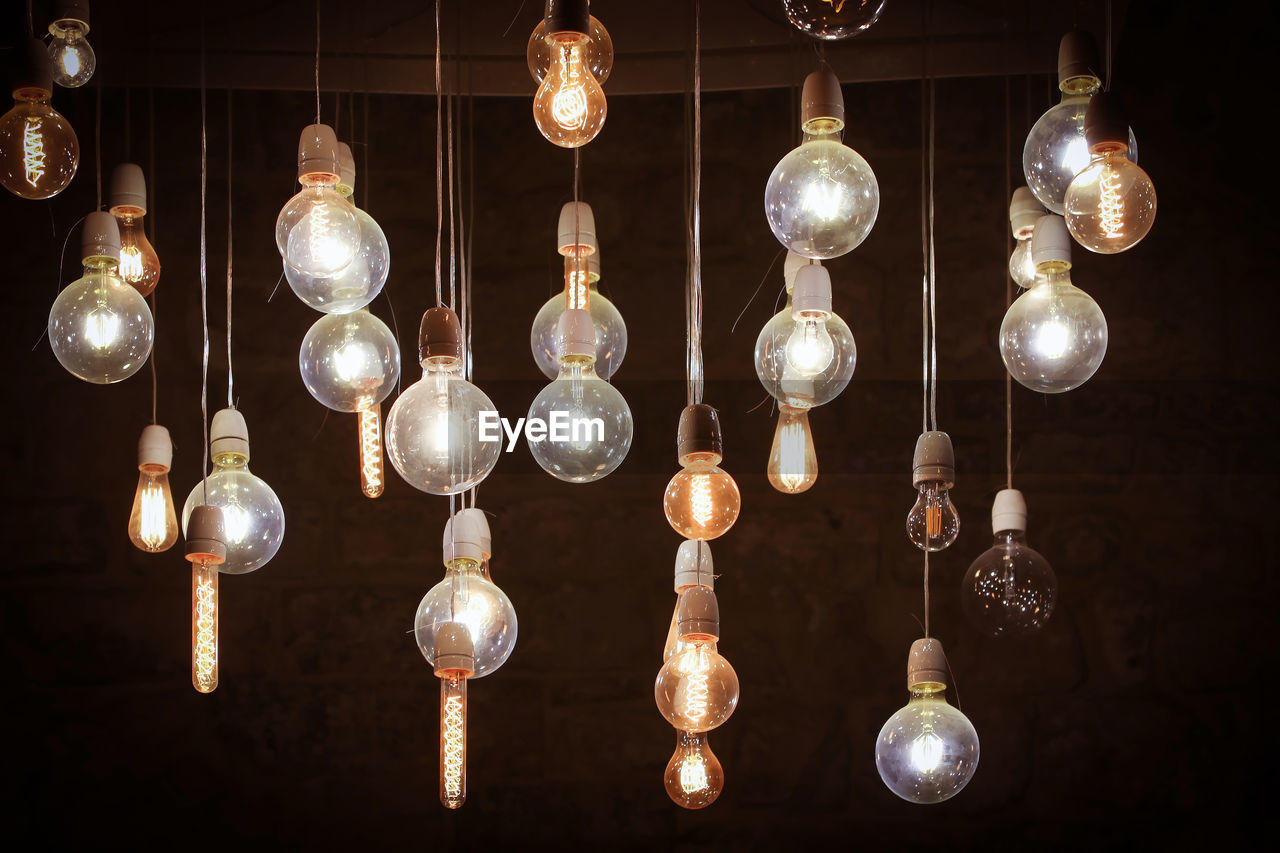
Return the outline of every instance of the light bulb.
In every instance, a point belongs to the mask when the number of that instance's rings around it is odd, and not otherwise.
[[[1056,576],[1046,559],[1025,543],[1026,503],[1020,491],[1005,488],[996,496],[992,513],[994,536],[993,546],[974,561],[962,581],[962,601],[966,613],[975,626],[990,636],[998,637],[1030,633],[1042,628],[1051,617],[1057,598]]]
[[[23,75],[16,79],[13,89],[14,106],[0,120],[0,183],[13,194],[25,199],[46,199],[58,194],[69,185],[77,170],[80,154],[78,140],[69,122],[50,106],[52,83],[49,56],[43,43],[32,38],[27,45],[28,64]]]
[[[574,30],[549,33],[546,40],[553,56],[547,75],[540,84],[535,95],[533,109],[535,122],[543,136],[557,146],[576,149],[593,140],[600,131],[606,119],[607,105],[604,93],[588,66],[586,55],[590,48],[590,36]]]
[[[375,404],[358,412],[358,434],[362,493],[369,498],[377,498],[384,492],[385,482],[382,455],[382,421],[380,404]]]
[[[304,384],[315,399],[330,409],[342,412],[357,412],[381,403],[394,389],[400,375],[400,352],[394,334],[381,320],[365,309],[347,314],[326,314],[316,321],[304,337],[299,354],[299,367]]]
[[[688,539],[711,540],[723,535],[736,522],[741,506],[740,492],[733,478],[709,459],[695,459],[684,467],[669,481],[664,494],[664,511],[667,519],[676,532]]]
[[[57,17],[49,24],[48,31],[52,37],[48,50],[52,65],[54,82],[63,87],[72,88],[83,86],[93,75],[96,65],[96,58],[93,50],[85,38],[90,29],[88,3],[83,0],[63,0],[57,4]]]
[[[1152,228],[1156,213],[1156,195],[1153,183],[1146,172],[1128,159],[1123,144],[1098,154],[1071,182],[1065,196],[1065,218],[1068,229],[1077,242],[1091,251],[1108,254],[1125,251],[1140,242]]]
[[[611,300],[598,291],[599,271],[599,254],[598,250],[583,262],[580,258],[565,256],[566,289],[547,300],[535,317],[531,328],[530,343],[535,362],[546,377],[553,380],[559,373],[557,345],[557,325],[561,314],[568,308],[584,308],[589,311],[595,329],[596,374],[608,382],[621,365],[625,356],[628,342],[626,326],[622,316]]]
[[[212,470],[206,479],[196,483],[185,502],[182,521],[184,531],[188,531],[192,513],[198,506],[207,504],[222,509],[227,559],[220,568],[223,573],[242,574],[257,570],[275,556],[282,543],[285,527],[284,511],[279,499],[269,485],[248,470],[249,446],[243,416],[234,409],[223,409],[215,415],[210,431]]]
[[[491,401],[479,388],[461,377],[459,366],[430,365],[424,369],[423,378],[408,388],[397,398],[390,411],[386,433],[388,456],[394,468],[411,486],[432,494],[445,495],[465,491],[483,480],[497,463],[502,441],[479,442],[477,425],[481,412],[497,411]]]
[[[585,64],[599,85],[603,86],[612,70],[614,58],[614,50],[611,38],[605,28],[595,16],[589,16],[589,26],[588,33],[590,41],[585,53]],[[545,17],[535,28],[528,42],[526,52],[528,69],[535,82],[539,84],[543,81],[552,62],[553,52],[547,38]]]
[[[1036,278],[1036,269],[1031,250],[1031,241],[1029,236],[1026,240],[1018,240],[1009,260],[1009,273],[1019,288],[1027,289],[1033,286]]]
[[[149,295],[156,287],[161,270],[158,256],[146,236],[142,223],[142,216],[117,215],[121,236],[121,256],[119,266],[119,274],[144,297]]]
[[[821,373],[830,365],[834,357],[835,347],[824,317],[818,316],[797,320],[786,344],[786,359],[799,378],[808,379]]]
[[[1091,378],[1102,362],[1107,346],[1107,324],[1101,309],[1088,294],[1070,283],[1069,264],[1054,263],[1042,268],[1040,279],[1012,303],[1003,320],[1000,331],[1000,352],[1005,365],[1012,378],[1028,389],[1045,393],[1060,393],[1076,388]]]
[[[767,469],[767,474],[770,484],[779,491],[789,494],[797,494],[808,490],[816,481],[818,469],[815,449],[808,421],[808,410],[781,405]]]
[[[783,9],[789,21],[802,32],[815,38],[833,40],[848,38],[864,31],[877,21],[884,10],[887,0],[782,0]]]
[[[318,277],[332,277],[342,272],[353,262],[362,243],[361,226],[354,207],[330,185],[306,182],[303,187],[281,210],[276,222],[276,240],[278,249],[286,264],[305,276]]]
[[[664,773],[664,785],[669,797],[678,805],[691,810],[703,808],[714,802],[723,789],[724,777],[722,765],[711,749],[707,732],[694,733],[679,731],[677,735],[677,745]]]
[[[906,525],[909,538],[921,550],[936,552],[949,547],[957,538],[959,530],[959,517],[949,497],[949,490],[934,482],[921,484],[917,500],[908,515]]]
[[[880,732],[876,747],[877,770],[886,786],[902,799],[923,804],[936,803],[950,798],[965,787],[976,770],[979,757],[979,744],[976,731],[966,716],[945,701],[946,666],[939,642],[933,639],[922,639],[913,644],[909,668],[910,702],[887,720]]]
[[[218,575],[226,554],[222,511],[214,507],[202,505],[195,508],[188,527],[185,555],[192,567],[191,624],[191,675],[193,687],[200,693],[210,693],[218,686],[219,626]]]
[[[1036,224],[1045,214],[1044,208],[1027,187],[1019,187],[1013,193],[1009,208],[1009,217],[1012,236],[1017,241],[1009,262],[1009,275],[1020,288],[1029,288],[1034,284],[1037,272],[1031,249],[1031,244]]]
[[[467,678],[462,674],[451,673],[440,678],[440,768],[439,791],[441,803],[447,808],[454,809],[460,808],[466,801]]]
[[[782,405],[800,409],[806,409],[825,404],[840,394],[851,380],[856,364],[857,352],[853,334],[844,320],[834,313],[828,313],[822,321],[821,335],[815,328],[812,335],[819,340],[815,346],[806,340],[806,321],[797,321],[790,292],[786,306],[762,328],[755,345],[754,362],[757,375],[765,389]],[[827,341],[831,344],[831,356],[819,370],[814,371],[814,366],[826,359]],[[796,352],[792,352],[792,340],[796,341]]]
[[[655,700],[661,713],[678,731],[705,732],[718,727],[733,713],[740,695],[737,676],[729,662],[718,653],[716,640],[700,635],[683,636],[686,646],[681,652],[665,662],[655,681]]]
[[[144,429],[138,445],[138,459],[139,479],[128,523],[128,534],[132,543],[141,550],[151,553],[166,551],[176,542],[179,532],[174,504],[168,476],[172,460],[172,444],[167,430],[163,426],[151,425]]]
[[[389,247],[383,230],[371,216],[361,209],[351,207],[360,228],[358,246],[352,261],[336,272],[316,275],[306,273],[292,266],[287,257],[283,265],[285,277],[294,293],[311,308],[329,314],[347,314],[365,307],[382,291],[389,273]]]

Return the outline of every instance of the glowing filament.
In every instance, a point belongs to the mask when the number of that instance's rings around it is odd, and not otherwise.
[[[168,538],[167,523],[167,504],[163,488],[152,479],[142,489],[139,496],[140,506],[140,519],[139,538],[149,551],[158,551]]]
[[[689,668],[684,678],[684,697],[682,715],[696,727],[699,726],[708,713],[709,694],[708,677],[709,657],[704,649],[696,648],[692,651],[687,653]]]
[[[119,265],[119,272],[120,276],[131,283],[137,283],[142,281],[144,277],[144,269],[141,251],[135,246],[128,246],[121,249]]]
[[[697,474],[692,479],[690,497],[690,507],[693,516],[698,525],[704,527],[708,525],[714,517],[715,509],[712,494],[712,477],[707,474]]]
[[[779,440],[780,461],[779,466],[779,480],[788,490],[796,490],[806,482],[806,435],[802,426],[798,421],[781,425]]]
[[[926,505],[925,509],[926,531],[927,536],[932,539],[940,536],[942,528],[942,510],[941,503],[935,498],[931,498]]]
[[[381,406],[375,405],[358,413],[361,468],[361,488],[366,497],[375,498],[381,495],[384,489],[382,450],[382,439]]]
[[[822,0],[833,7],[833,11],[837,14],[841,13],[846,0]]]
[[[112,346],[117,342],[120,333],[121,319],[108,309],[104,308],[97,308],[86,316],[84,326],[84,337],[95,349],[106,349]]]
[[[680,768],[679,779],[682,790],[686,794],[692,794],[707,789],[709,785],[706,763],[701,755],[696,752],[687,756]]]
[[[1053,359],[1061,358],[1067,351],[1070,340],[1070,331],[1067,325],[1055,319],[1052,319],[1040,325],[1035,333],[1033,347],[1042,357]]]
[[[193,563],[192,660],[192,678],[194,687],[201,693],[212,692],[218,685],[217,663],[218,623],[217,600],[217,567],[201,563]]]
[[[38,117],[28,117],[24,126],[23,144],[24,148],[24,161],[25,179],[34,188],[44,176],[46,171],[45,164],[46,156],[42,131],[42,119]]]
[[[576,44],[564,45],[560,52],[560,60],[565,78],[565,83],[554,93],[552,105],[552,117],[559,126],[566,130],[580,130],[586,126],[588,109],[586,88],[581,80],[582,62],[580,47]]]
[[[1100,178],[1099,222],[1107,239],[1122,238],[1124,230],[1124,213],[1121,178],[1118,170],[1108,166],[1103,168]]]
[[[447,806],[456,803],[460,806],[463,795],[463,776],[465,764],[465,708],[464,699],[458,695],[447,695],[444,700],[442,707],[441,729],[442,745],[442,798]],[[444,684],[446,690],[448,685]]]
[[[827,222],[841,217],[845,204],[845,192],[840,184],[828,179],[824,179],[809,183],[804,186],[801,202],[801,207],[804,212],[812,214]]]
[[[924,773],[930,773],[937,769],[942,760],[944,748],[944,743],[941,737],[930,731],[926,731],[917,737],[911,744],[909,753],[912,766],[917,770]]]
[[[313,204],[308,216],[308,230],[307,235],[312,263],[327,269],[338,270],[346,266],[344,261],[350,261],[350,255],[344,255],[344,250],[339,239],[335,236],[330,207],[327,202],[320,201]]]
[[[575,257],[566,258],[565,288],[567,309],[589,309],[589,274],[585,260]]]

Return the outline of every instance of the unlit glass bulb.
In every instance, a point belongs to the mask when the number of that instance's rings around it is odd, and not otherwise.
[[[691,810],[704,808],[715,801],[723,790],[724,776],[722,765],[711,749],[707,733],[679,731],[675,750],[667,766],[664,776],[664,786],[670,798],[678,805]]]
[[[688,539],[711,540],[723,535],[736,522],[741,506],[741,495],[734,479],[716,464],[720,459],[700,456],[689,461],[668,483],[664,496],[664,511],[667,519],[676,532]]]
[[[917,501],[909,512],[906,525],[909,538],[921,550],[932,552],[940,551],[953,544],[959,533],[959,516],[949,497],[949,489],[940,483],[932,481],[920,484]]]
[[[1151,230],[1156,214],[1156,194],[1153,183],[1145,171],[1128,159],[1126,150],[1122,144],[1116,144],[1095,155],[1085,168],[1074,177],[1065,193],[1065,218],[1068,229],[1077,242],[1091,251],[1106,254],[1122,252],[1137,244]]]
[[[427,662],[434,666],[436,634],[446,623],[455,622],[465,625],[474,646],[474,678],[483,677],[499,669],[511,655],[517,640],[518,624],[515,610],[506,594],[496,585],[482,576],[480,560],[461,558],[450,562],[444,579],[431,588],[421,600],[415,616],[414,631],[416,641]]]
[[[54,21],[48,26],[52,38],[48,50],[52,61],[54,82],[63,87],[72,88],[83,86],[93,75],[96,65],[95,53],[85,38],[89,30],[88,22],[71,18],[64,18]]]
[[[357,412],[381,403],[393,390],[399,378],[400,365],[399,348],[393,333],[381,320],[365,309],[347,314],[325,314],[313,325],[304,337],[299,354],[299,367],[304,384],[315,399],[330,409],[342,412]]]
[[[1026,501],[1017,489],[1003,489],[993,502],[992,523],[995,533],[993,546],[974,561],[962,581],[962,601],[966,613],[975,626],[988,635],[997,637],[1029,633],[1040,629],[1051,617],[1057,597],[1056,576],[1046,559],[1025,543]]]
[[[1000,331],[1000,352],[1005,365],[1012,378],[1028,389],[1045,393],[1060,393],[1076,388],[1091,378],[1102,362],[1107,346],[1107,324],[1101,309],[1088,294],[1070,283],[1069,263],[1056,262],[1041,266],[1040,279],[1012,303],[1003,320]]]
[[[707,637],[685,635],[686,648],[663,664],[655,684],[655,699],[660,712],[677,730],[695,733],[708,731],[721,725],[734,712],[739,696],[739,686],[737,676],[729,662],[718,653],[716,640]]]
[[[331,277],[343,271],[353,262],[362,243],[361,225],[354,207],[334,189],[334,183],[320,183],[313,175],[302,175],[303,189],[281,208],[276,224],[276,241],[278,249],[286,264],[305,276],[318,277]]]
[[[351,206],[359,227],[358,247],[350,263],[335,272],[323,274],[309,274],[295,267],[286,258],[283,265],[285,277],[294,293],[311,308],[329,314],[348,314],[367,306],[382,290],[388,278],[390,260],[388,243],[384,232],[375,220],[363,210]]]
[[[556,145],[565,148],[577,148],[593,140],[600,131],[606,119],[607,105],[604,93],[589,67],[587,54],[590,49],[590,38],[586,34],[570,30],[549,34],[546,39],[552,56],[548,72],[537,89],[533,105],[535,122],[543,136]]]
[[[979,755],[979,744],[976,730],[964,714],[946,702],[944,689],[918,687],[912,690],[909,703],[888,719],[880,731],[876,748],[876,765],[882,780],[891,791],[903,799],[918,803],[937,803],[954,796],[970,781],[977,766]]]
[[[789,494],[797,494],[808,490],[816,482],[818,468],[815,449],[808,421],[808,410],[781,405],[767,469],[767,474],[770,484],[779,491]]]
[[[815,38],[827,40],[835,40],[848,38],[864,31],[877,21],[884,10],[887,0],[782,0],[783,9],[789,21],[802,32]]]
[[[141,369],[151,352],[154,338],[154,325],[150,309],[138,291],[118,275],[117,260],[103,256],[85,258],[84,276],[61,290],[49,313],[48,332],[51,347],[60,364],[78,378],[97,384],[109,384],[127,379]]]
[[[157,425],[145,427],[139,442],[139,479],[128,523],[128,534],[132,543],[141,550],[150,553],[165,552],[176,543],[179,533],[174,502],[168,477],[172,458],[172,445],[167,429]]]
[[[590,40],[585,53],[585,64],[599,85],[603,86],[612,70],[614,58],[614,50],[611,38],[605,28],[595,16],[589,16],[589,24],[588,33]],[[545,17],[535,28],[527,44],[526,54],[528,69],[535,82],[541,83],[544,79],[553,59],[552,47],[547,38]]]

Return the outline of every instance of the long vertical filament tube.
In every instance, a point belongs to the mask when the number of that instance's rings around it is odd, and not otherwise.
[[[441,676],[440,741],[440,801],[446,808],[455,809],[461,807],[466,799],[466,716],[467,680],[462,673],[451,673]]]
[[[197,692],[211,693],[218,685],[218,567],[201,561],[192,563],[192,682]]]
[[[1107,239],[1114,239],[1123,236],[1124,228],[1124,210],[1122,192],[1122,183],[1119,171],[1108,164],[1103,166],[1099,180],[1100,188],[1100,199],[1099,222]]]
[[[376,404],[358,412],[359,424],[359,438],[361,481],[362,492],[369,498],[376,498],[382,494],[384,489],[382,442],[382,428],[381,405]]]

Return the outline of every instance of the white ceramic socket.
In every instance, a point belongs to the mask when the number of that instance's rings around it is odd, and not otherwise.
[[[590,205],[584,202],[569,202],[563,206],[559,217],[557,242],[558,252],[562,255],[572,255],[575,250],[585,252],[589,254],[598,251],[598,245],[594,217]]]
[[[829,315],[832,311],[832,291],[829,273],[824,266],[813,264],[802,267],[797,271],[792,296],[793,315],[820,313]]]
[[[118,224],[110,213],[103,211],[93,211],[86,216],[82,230],[82,259],[87,260],[96,257],[105,257],[119,261],[121,241]]]
[[[1046,210],[1039,202],[1029,188],[1024,186],[1016,189],[1013,194],[1009,209],[1011,228],[1014,238],[1021,241],[1031,238],[1037,221],[1046,214]]]
[[[992,528],[994,534],[1006,531],[1026,532],[1027,511],[1026,504],[1023,494],[1018,489],[1003,489],[997,493],[992,509]]]
[[[248,458],[250,454],[247,426],[243,416],[237,409],[228,407],[215,413],[210,429],[210,446],[211,458],[226,453],[235,453]]]
[[[585,309],[566,309],[560,316],[557,325],[557,338],[558,354],[561,359],[571,356],[596,356],[595,335],[594,325],[589,311]]]
[[[700,585],[714,589],[714,566],[710,546],[706,541],[686,540],[679,546],[675,562],[674,581],[674,589],[677,593],[688,587]]]
[[[169,432],[165,427],[157,424],[145,426],[140,436],[138,444],[138,464],[140,469],[147,467],[162,467],[166,472],[172,468],[172,460],[173,446]]]
[[[111,184],[110,210],[113,214],[127,212],[134,216],[146,214],[146,184],[143,172],[139,165],[132,163],[120,163],[113,169]]]
[[[1070,263],[1072,239],[1068,231],[1063,217],[1055,214],[1049,214],[1040,218],[1036,223],[1032,239],[1032,256],[1036,266],[1049,262],[1063,262]]]
[[[297,175],[300,181],[305,175],[317,173],[330,174],[336,176],[340,175],[339,160],[339,145],[334,128],[324,124],[313,124],[305,127],[300,136],[298,151],[298,166]]]
[[[474,514],[468,514],[465,510],[457,513],[448,520],[445,526],[442,539],[443,562],[447,566],[459,559],[470,559],[478,563],[484,559],[484,547],[487,530],[482,528]]]

